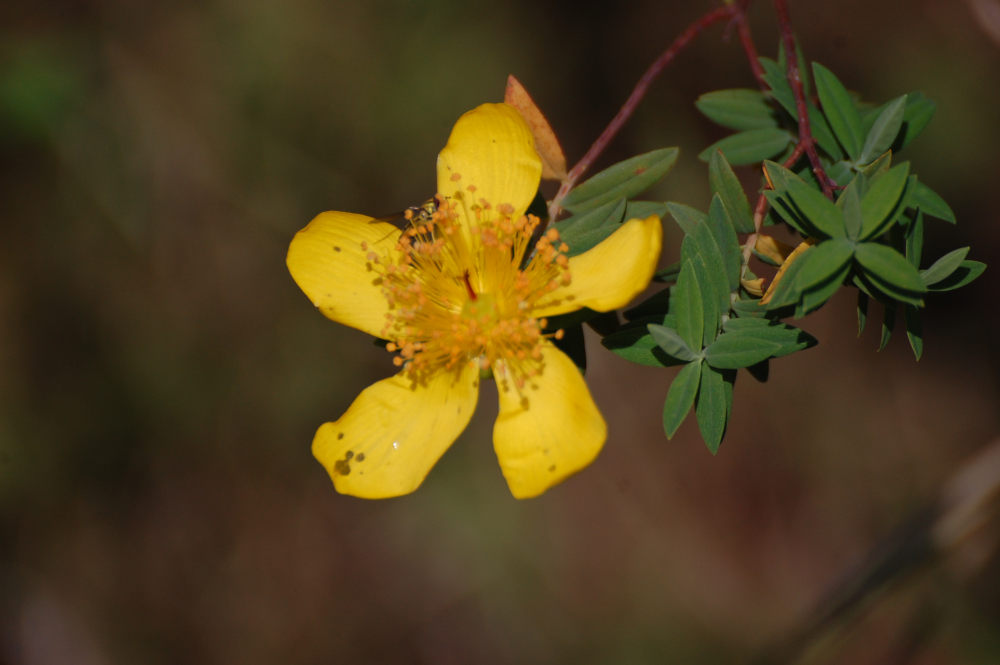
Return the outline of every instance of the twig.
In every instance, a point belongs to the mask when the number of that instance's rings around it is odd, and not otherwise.
[[[572,168],[549,206],[549,220],[554,221],[559,213],[561,202],[580,178],[599,156],[625,123],[631,117],[653,81],[666,67],[700,32],[714,24],[737,15],[741,10],[738,3],[722,7],[707,13],[688,26],[660,56],[650,66],[639,80],[627,100],[602,133],[586,153]]]
[[[787,64],[787,76],[795,98],[799,131],[799,145],[803,146],[813,170],[825,195],[832,200],[833,196],[832,182],[823,168],[815,146],[815,140],[811,133],[809,121],[807,103],[805,98],[802,80],[798,65],[797,51],[788,11],[786,0],[773,0],[783,41]]]
[[[766,92],[771,90],[765,79],[765,72],[759,61],[758,53],[752,38],[746,16],[746,10],[749,4],[749,0],[740,0],[733,5],[736,9],[733,19],[749,64],[759,87]]]

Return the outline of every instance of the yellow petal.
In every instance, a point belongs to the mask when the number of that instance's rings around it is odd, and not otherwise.
[[[317,308],[330,319],[379,337],[385,324],[388,304],[379,285],[379,274],[375,272],[367,256],[369,250],[383,254],[393,249],[401,232],[388,223],[374,221],[368,216],[341,212],[323,212],[295,235],[288,250],[286,264],[294,280]],[[362,242],[367,242],[368,250],[362,249]]]
[[[454,197],[457,192],[463,192],[460,196],[473,203],[482,198],[495,207],[504,204],[512,206],[514,216],[523,214],[532,201],[538,189],[541,175],[541,161],[535,149],[532,134],[525,122],[514,108],[505,104],[484,104],[462,115],[454,127],[447,143],[438,156],[437,169],[438,192],[447,197]],[[476,189],[471,193],[466,189],[471,185]],[[459,214],[464,214],[463,206],[458,207]]]
[[[458,372],[439,372],[415,387],[404,372],[375,383],[363,391],[339,420],[321,425],[312,444],[313,455],[326,467],[338,492],[364,498],[385,498],[407,494],[418,487],[436,462],[468,424],[477,402],[479,369],[474,363],[468,363]]]
[[[654,215],[647,218],[629,220],[601,243],[589,250],[569,259],[570,284],[555,289],[532,314],[538,318],[565,313],[586,307],[603,312],[619,308],[628,303],[648,285],[656,268],[662,245],[662,228],[660,218]]]
[[[566,355],[547,342],[543,348],[544,369],[541,374],[519,391],[508,381],[504,381],[501,374],[497,375],[500,408],[494,431],[494,446],[504,476],[515,498],[534,497],[589,464],[599,453],[606,438],[606,424],[594,403],[580,371]]]

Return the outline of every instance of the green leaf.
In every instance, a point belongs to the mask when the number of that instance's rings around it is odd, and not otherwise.
[[[728,312],[729,302],[729,293],[737,289],[740,282],[740,271],[742,264],[742,255],[736,233],[726,216],[725,207],[719,194],[717,192],[712,199],[706,224],[714,238],[724,264],[723,277],[728,279],[725,302],[721,306]]]
[[[909,174],[909,163],[903,163],[892,168],[874,181],[862,198],[861,203],[862,226],[861,239],[866,240],[873,238],[882,233],[892,222],[902,207],[900,204]]]
[[[857,299],[857,307],[856,305],[858,324],[858,336],[860,337],[864,330],[867,319],[868,308],[870,297],[859,289]]]
[[[742,186],[740,182],[722,153],[717,151],[711,155],[709,162],[709,177],[711,190],[720,196],[728,222],[737,233],[753,233],[754,227],[750,205]]]
[[[750,366],[772,357],[782,347],[779,343],[768,341],[749,335],[743,335],[737,332],[722,333],[711,345],[704,350],[706,362],[718,369],[738,369]]]
[[[931,285],[942,281],[948,277],[961,266],[970,249],[969,246],[953,250],[940,258],[928,268],[919,272],[921,279],[925,285]]]
[[[704,306],[702,300],[702,292],[695,269],[693,260],[689,258],[684,260],[678,280],[671,293],[671,309],[676,318],[677,324],[676,329],[689,348],[700,351],[703,347],[704,317]]]
[[[801,211],[810,224],[818,230],[821,237],[840,238],[845,237],[845,232],[843,215],[837,207],[819,191],[799,180],[788,180],[787,190],[793,202]]]
[[[668,173],[676,161],[678,154],[678,148],[672,147],[652,151],[620,162],[602,171],[574,189],[563,200],[561,206],[574,213],[584,212],[620,198],[631,198],[652,186]]]
[[[797,286],[803,291],[811,289],[823,283],[841,273],[848,264],[854,252],[854,246],[852,242],[845,239],[838,239],[820,243],[805,251],[795,262],[802,261],[804,265],[800,269],[796,277]]]
[[[954,290],[970,283],[980,276],[986,269],[986,264],[981,262],[970,260],[964,260],[959,267],[946,278],[941,281],[928,286],[928,290],[938,292],[944,292]]]
[[[886,151],[870,162],[858,168],[858,172],[864,175],[869,179],[873,179],[885,173],[890,168],[892,160],[892,155],[891,151]]]
[[[848,91],[831,71],[814,61],[812,65],[817,91],[822,109],[836,137],[852,159],[857,159],[861,151],[863,135],[861,118]]]
[[[880,342],[878,350],[881,351],[885,349],[890,339],[894,328],[896,319],[896,306],[893,304],[887,304],[884,308]]]
[[[699,225],[691,236],[686,237],[682,247],[682,256],[686,255],[690,258],[700,289],[704,317],[703,340],[699,349],[715,340],[719,328],[721,315],[728,312],[729,294],[724,264],[720,253],[711,232],[706,225]]]
[[[827,302],[840,287],[850,271],[850,264],[845,265],[822,281],[803,291],[800,301],[795,311],[795,316],[800,318],[817,309]]]
[[[787,130],[779,128],[764,128],[743,131],[721,139],[704,150],[698,155],[699,159],[706,161],[717,151],[722,151],[729,163],[733,165],[743,165],[759,163],[780,153],[795,139]]]
[[[915,268],[919,268],[921,262],[924,240],[924,230],[923,213],[918,210],[914,219],[912,219],[906,230],[905,243],[905,249],[906,257]]]
[[[686,364],[675,377],[668,392],[663,409],[663,425],[666,436],[671,439],[683,421],[695,400],[701,379],[701,373],[702,361]]]
[[[574,256],[592,248],[601,242],[619,228],[626,210],[626,199],[618,198],[580,214],[576,214],[564,220],[558,222],[554,225],[560,234],[560,239],[569,246],[568,256]]]
[[[924,293],[927,289],[917,270],[895,249],[878,243],[869,242],[858,244],[855,249],[854,256],[869,277],[876,281],[892,288],[889,295],[898,296],[900,291],[912,295],[918,295]]]
[[[858,179],[854,179],[846,188],[838,199],[837,203],[842,212],[844,228],[848,238],[852,240],[857,240],[861,232],[863,224]]]
[[[666,204],[670,214],[687,236],[690,235],[696,226],[707,219],[707,215],[699,210],[688,205],[672,202],[667,202]]]
[[[759,60],[765,71],[765,80],[771,88],[772,95],[796,123],[798,116],[793,92],[787,80],[785,70],[774,61],[763,57]],[[813,104],[807,104],[807,113],[813,137],[821,149],[829,155],[835,162],[843,157],[843,152],[835,138],[830,127],[825,118]]]
[[[804,184],[806,183],[796,174],[779,163],[771,161],[764,161],[763,166],[767,180],[775,191],[787,190],[789,181],[798,181]]]
[[[701,379],[695,402],[695,410],[698,423],[704,442],[713,455],[717,452],[725,431],[729,412],[729,402],[725,378],[721,372],[714,369],[706,363],[701,363]]]
[[[933,117],[935,110],[935,104],[919,92],[912,92],[907,95],[906,108],[904,112],[902,130],[893,147],[898,151],[907,145],[920,134]]]
[[[625,221],[633,219],[645,219],[652,215],[655,215],[662,218],[667,214],[668,209],[666,203],[649,201],[628,201],[623,219]]]
[[[798,275],[805,264],[805,260],[811,249],[802,254],[789,265],[775,289],[766,307],[770,311],[798,302],[803,291],[798,284]]]
[[[647,332],[645,326],[632,326],[606,336],[601,341],[603,346],[627,361],[641,365],[655,367],[665,367],[684,363],[666,354],[656,342],[651,334]]]
[[[689,362],[696,359],[700,356],[694,352],[681,337],[677,331],[671,328],[655,324],[648,324],[647,329],[661,349],[672,357],[682,361]]]
[[[736,130],[746,130],[776,127],[778,123],[774,109],[760,91],[748,89],[731,89],[710,92],[701,95],[695,103],[699,111],[719,125]]]
[[[904,319],[907,337],[916,359],[918,362],[922,356],[923,350],[923,333],[920,312],[917,308],[910,305],[904,305]]]
[[[772,213],[774,213],[793,228],[805,236],[812,236],[817,234],[818,230],[810,223],[796,206],[794,206],[790,198],[774,190],[765,190],[763,193],[770,204]]]
[[[918,180],[912,190],[908,192],[907,205],[918,209],[926,214],[951,223],[956,223],[956,218],[951,208],[940,196],[924,183]]]
[[[904,95],[892,101],[883,108],[868,133],[863,147],[857,159],[857,164],[867,164],[887,151],[891,147],[900,131],[903,121],[908,95]]]
[[[806,332],[802,330],[786,324],[777,323],[765,318],[732,318],[727,321],[723,327],[726,334],[738,334],[745,337],[750,337],[780,345],[778,349],[771,357],[781,357],[816,345],[817,340]]]

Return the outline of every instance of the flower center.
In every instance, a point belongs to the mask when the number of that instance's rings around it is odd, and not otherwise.
[[[434,213],[411,219],[393,251],[381,256],[369,251],[368,258],[381,274],[381,286],[390,306],[382,336],[391,341],[387,348],[398,355],[393,360],[419,382],[431,373],[459,368],[473,360],[483,369],[492,368],[504,381],[509,377],[518,388],[542,371],[542,346],[548,336],[562,337],[562,330],[545,334],[546,319],[537,319],[533,313],[552,302],[551,292],[570,281],[566,244],[560,243],[557,230],[549,228],[532,246],[532,235],[540,223],[535,215],[514,216],[512,205],[494,205],[482,199],[473,200],[474,186],[448,199],[439,196]]]

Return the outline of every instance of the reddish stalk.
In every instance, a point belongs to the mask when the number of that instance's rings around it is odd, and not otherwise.
[[[692,40],[705,29],[723,20],[737,16],[743,9],[737,4],[722,7],[707,13],[688,26],[645,72],[622,107],[588,151],[572,168],[549,206],[549,219],[554,221],[560,210],[560,203],[581,177],[599,156],[622,127],[631,117],[653,81]]]
[[[741,43],[752,71],[759,87],[766,92],[771,90],[764,78],[765,72],[759,61],[759,56],[751,35],[745,12],[750,0],[741,0],[734,4],[735,10],[733,19],[737,29]]]
[[[815,144],[815,140],[811,133],[807,107],[801,75],[799,70],[795,40],[790,21],[786,0],[773,0],[783,41],[787,64],[786,73],[795,98],[799,131],[798,146],[804,146],[804,150],[809,159],[813,171],[825,195],[832,200],[833,192],[830,179],[823,168]]]

